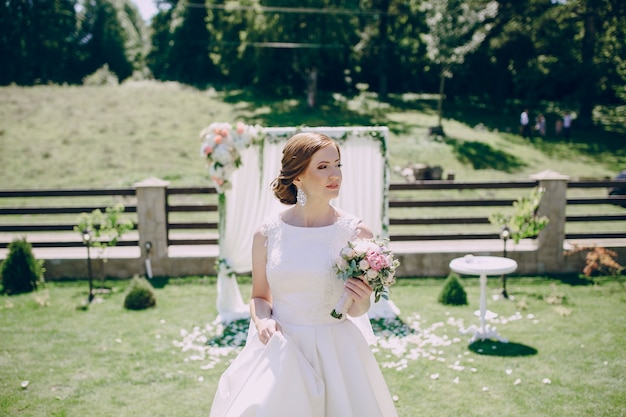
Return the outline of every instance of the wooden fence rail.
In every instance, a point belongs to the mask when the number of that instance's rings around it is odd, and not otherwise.
[[[538,180],[522,181],[489,181],[481,182],[427,181],[391,184],[389,192],[389,233],[391,241],[498,239],[499,235],[487,218],[495,208],[511,208],[517,198],[539,184]],[[79,235],[71,236],[79,214],[99,209],[104,212],[107,207],[119,202],[124,203],[126,215],[137,225],[141,220],[137,218],[137,196],[135,188],[103,189],[0,190],[0,248],[6,248],[11,239],[25,235],[34,247],[75,247],[83,245]],[[609,187],[626,187],[625,180],[567,181],[567,190],[585,190],[587,195],[569,197],[563,202],[568,210],[573,208],[590,207],[591,212],[565,215],[565,223],[573,228],[565,232],[565,239],[626,238],[626,211],[626,196],[590,195],[589,190],[605,191]],[[210,187],[166,187],[167,245],[215,245],[218,241],[218,207],[215,188]],[[126,238],[117,244],[121,246],[138,246],[141,238]],[[481,194],[464,198],[462,194],[468,191],[481,192],[490,191],[491,198]],[[502,198],[494,195],[493,190],[508,190],[510,197]],[[445,190],[454,192],[453,196],[438,197],[437,193]],[[99,197],[101,201],[95,204],[84,204],[83,201]],[[442,226],[453,226],[454,233],[438,230]],[[466,226],[479,226],[471,232]],[[592,226],[602,223],[605,228],[596,228]],[[446,209],[455,209],[452,214],[446,214]],[[577,228],[573,225],[579,223],[587,226]],[[460,209],[464,215],[457,215]]]

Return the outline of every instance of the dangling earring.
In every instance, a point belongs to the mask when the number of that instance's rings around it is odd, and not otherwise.
[[[300,188],[298,188],[297,191],[297,196],[296,194],[297,202],[302,206],[304,206],[306,203],[307,197],[303,190]]]

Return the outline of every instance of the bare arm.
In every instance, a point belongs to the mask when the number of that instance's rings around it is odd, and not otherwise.
[[[265,344],[267,343],[274,333],[281,331],[280,326],[271,318],[272,308],[272,297],[266,274],[266,265],[267,253],[266,244],[267,238],[261,232],[257,231],[253,237],[252,254],[252,292],[250,306],[250,310],[251,318],[257,330],[260,341]]]
[[[345,289],[349,295],[353,298],[354,302],[348,311],[348,314],[354,317],[357,317],[366,314],[370,307],[370,297],[373,289],[365,282],[356,278],[351,278],[346,281]],[[357,236],[363,239],[369,239],[373,237],[373,234],[370,228],[362,222],[359,224]]]

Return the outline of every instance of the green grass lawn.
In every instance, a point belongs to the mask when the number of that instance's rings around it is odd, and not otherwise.
[[[571,283],[540,277],[509,277],[507,288],[515,300],[489,300],[488,308],[499,315],[490,323],[511,343],[484,342],[467,345],[470,335],[460,332],[479,321],[474,313],[478,306],[479,287],[477,278],[462,279],[470,302],[468,306],[444,306],[436,302],[443,281],[434,279],[403,279],[392,289],[391,298],[401,311],[400,320],[373,323],[382,340],[374,350],[402,417],[427,416],[623,416],[626,412],[626,323],[623,318],[626,291],[613,281],[601,279],[595,285],[579,279]],[[114,289],[85,310],[77,309],[87,297],[87,282],[52,282],[34,294],[0,297],[0,416],[207,416],[218,378],[235,354],[245,326],[223,329],[215,324],[216,279],[192,277],[155,282],[157,307],[143,311],[127,311],[122,308],[127,281],[104,282]],[[250,279],[239,278],[244,300],[250,295]],[[497,293],[499,282],[494,278],[489,281],[489,295]],[[235,338],[224,337],[224,330]]]
[[[530,175],[549,169],[577,178],[595,178],[612,177],[626,166],[626,149],[623,145],[623,120],[626,106],[612,108],[602,114],[599,107],[597,123],[603,126],[587,130],[574,128],[571,142],[552,136],[531,141],[516,134],[520,105],[513,103],[502,109],[490,109],[476,102],[445,102],[443,124],[447,137],[440,141],[428,136],[428,129],[437,123],[436,102],[429,96],[410,94],[392,96],[388,102],[378,103],[375,94],[364,93],[356,97],[322,94],[320,107],[311,111],[301,100],[266,99],[244,91],[199,90],[174,83],[144,82],[128,82],[119,86],[70,86],[0,87],[0,168],[1,188],[31,188],[129,186],[148,177],[156,177],[169,181],[174,185],[207,185],[209,181],[204,161],[200,156],[200,131],[213,122],[246,122],[268,127],[291,126],[389,126],[388,144],[390,165],[394,168],[416,163],[442,166],[445,175],[453,171],[459,181],[483,179],[488,180],[528,179]],[[544,113],[555,119],[559,108],[552,103],[545,103]],[[403,182],[400,174],[393,174],[391,182]]]

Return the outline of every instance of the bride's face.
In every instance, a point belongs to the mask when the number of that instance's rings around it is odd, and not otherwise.
[[[313,199],[322,198],[328,201],[338,196],[342,180],[341,164],[339,152],[334,145],[329,145],[320,149],[313,155],[309,164],[305,171],[299,176],[300,184],[307,197]]]

